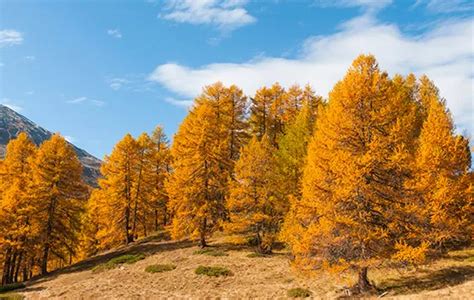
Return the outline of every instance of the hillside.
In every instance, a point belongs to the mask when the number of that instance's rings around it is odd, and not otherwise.
[[[198,254],[199,248],[193,243],[186,241],[166,241],[161,234],[92,258],[53,273],[46,277],[27,282],[27,288],[15,292],[29,299],[152,299],[168,297],[174,298],[199,299],[220,297],[233,299],[242,298],[263,298],[268,299],[287,298],[289,289],[304,288],[310,290],[314,298],[332,298],[343,297],[353,278],[337,278],[321,275],[311,279],[299,276],[292,271],[289,263],[288,254],[284,249],[277,250],[272,256],[262,257],[249,257],[253,248],[230,243],[228,238],[222,237],[212,240],[210,250],[204,254]],[[373,298],[383,295],[384,299],[427,299],[468,299],[474,297],[474,249],[455,252],[431,265],[421,267],[417,270],[391,270],[383,268],[371,271],[368,277],[376,283],[380,290]],[[233,273],[229,276],[213,277],[194,274],[197,266],[224,266]],[[114,267],[104,268],[111,259],[125,254],[145,256],[133,264],[120,264]],[[175,265],[175,269],[160,273],[145,273],[145,267],[155,264],[166,264]]]
[[[7,107],[0,104],[0,158],[4,158],[6,146],[10,140],[15,138],[19,133],[24,132],[27,134],[36,145],[40,145],[44,141],[50,138],[52,134],[51,132],[39,126],[27,118]],[[101,164],[101,161],[84,150],[79,148],[72,144],[71,144],[83,166],[83,175],[86,182],[91,185],[96,185],[97,179],[100,175],[99,169]]]

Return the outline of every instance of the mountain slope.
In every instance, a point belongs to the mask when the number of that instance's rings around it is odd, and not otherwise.
[[[35,144],[39,145],[44,141],[50,138],[52,134],[51,132],[39,126],[27,118],[7,107],[0,104],[0,157],[3,158],[5,154],[6,146],[10,140],[15,138],[19,133],[24,132],[30,137]],[[83,177],[86,182],[91,185],[96,185],[98,177],[100,176],[99,170],[101,163],[101,161],[84,150],[79,148],[72,144],[71,143],[83,166]]]
[[[292,270],[286,249],[278,250],[272,255],[254,257],[252,247],[230,243],[226,236],[210,239],[211,245],[205,253],[193,243],[185,240],[179,241],[168,241],[163,234],[158,234],[128,245],[114,249],[52,273],[45,277],[39,277],[26,283],[26,288],[15,291],[29,299],[220,299],[288,299],[288,290],[296,288],[304,288],[310,290],[314,299],[331,299],[348,298],[349,287],[356,279],[355,273],[349,273],[342,277],[335,276],[319,271],[315,277],[307,278]],[[376,299],[380,295],[389,299],[473,299],[474,291],[474,249],[453,252],[438,261],[419,269],[407,268],[396,270],[381,266],[370,270],[369,277],[380,289],[375,295],[362,297],[366,299]],[[230,276],[212,277],[195,274],[197,266],[222,266],[233,272]],[[97,267],[105,265],[112,259],[125,255],[145,255],[144,259],[104,269]],[[149,273],[145,271],[148,266],[157,264],[175,265],[174,269],[159,273]],[[220,255],[210,255],[214,252]]]

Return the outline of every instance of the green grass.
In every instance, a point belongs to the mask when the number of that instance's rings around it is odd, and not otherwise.
[[[206,248],[204,249],[200,249],[193,252],[194,255],[205,255],[218,257],[221,256],[228,256],[228,253],[227,253],[223,251],[210,248]]]
[[[25,284],[21,283],[12,283],[14,284],[3,285],[5,286],[0,286],[0,293],[2,293],[18,289],[26,287],[25,286]]]
[[[5,294],[0,294],[0,300],[21,300],[25,298],[23,295],[16,293],[7,293]]]
[[[159,264],[155,265],[150,265],[145,268],[145,272],[152,273],[158,273],[170,271],[171,271],[177,268],[176,267],[175,265],[167,264]]]
[[[120,265],[125,264],[132,264],[136,262],[145,258],[146,257],[142,254],[128,254],[120,256],[111,259],[107,262],[96,266],[91,270],[96,272],[101,271],[113,269]]]
[[[313,294],[308,289],[302,288],[294,288],[289,290],[288,289],[287,296],[293,298],[304,298],[309,297]]]
[[[233,274],[230,270],[224,267],[220,267],[216,266],[212,267],[213,266],[200,266],[195,270],[195,274],[200,275],[205,275],[214,277],[225,276],[232,276]]]

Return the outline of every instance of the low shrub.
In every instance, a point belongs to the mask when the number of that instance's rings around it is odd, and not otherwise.
[[[195,270],[195,274],[200,275],[204,275],[216,277],[223,276],[232,276],[233,274],[230,270],[224,267],[220,267],[216,266],[212,267],[213,266],[200,266]]]
[[[304,298],[309,297],[313,294],[308,289],[302,288],[294,288],[289,290],[288,289],[287,296],[293,298]]]
[[[106,263],[95,266],[92,270],[96,272],[101,271],[113,269],[122,264],[132,264],[136,262],[145,258],[146,257],[142,254],[128,254],[116,257],[115,257],[111,259],[107,262]]]
[[[167,264],[159,264],[155,265],[150,265],[145,268],[145,272],[152,273],[158,273],[170,271],[171,271],[177,268],[176,267],[175,265]]]
[[[193,252],[194,255],[205,255],[218,257],[219,256],[228,256],[228,253],[227,253],[223,251],[210,248],[203,248],[205,249],[200,249]]]

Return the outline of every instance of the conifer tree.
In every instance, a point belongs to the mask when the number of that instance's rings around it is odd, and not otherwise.
[[[243,122],[243,104],[236,110],[234,105],[228,105],[236,100],[229,99],[229,95],[238,95],[238,103],[242,103],[243,99],[239,90],[233,87],[226,89],[220,83],[204,88],[203,94],[196,99],[194,108],[190,112],[181,125],[175,137],[172,149],[172,153],[174,160],[172,166],[173,172],[167,185],[167,191],[170,198],[169,207],[174,217],[172,224],[172,237],[177,238],[189,235],[194,238],[198,238],[202,247],[206,246],[206,239],[214,230],[219,229],[219,221],[226,218],[225,199],[228,192],[227,183],[232,174],[235,154],[231,154],[237,145],[231,147],[232,135],[233,131],[243,136],[243,131],[239,128],[245,124],[233,127],[237,123],[228,120],[239,120],[239,124]],[[243,140],[238,138],[240,144]]]
[[[157,126],[153,132],[151,138],[152,142],[151,147],[152,147],[151,152],[152,153],[150,174],[148,174],[149,183],[151,186],[151,192],[149,200],[150,216],[152,220],[152,227],[156,232],[159,228],[160,224],[164,226],[168,224],[170,218],[169,213],[167,210],[168,196],[165,189],[165,182],[171,170],[171,165],[172,159],[169,147],[169,142],[161,126]]]
[[[241,157],[237,162],[235,168],[235,180],[231,182],[230,193],[227,203],[227,207],[230,213],[230,218],[231,222],[227,227],[228,231],[254,235],[257,245],[257,251],[261,253],[267,253],[271,252],[273,243],[282,221],[287,208],[285,199],[283,199],[277,194],[276,163],[273,152],[274,148],[271,146],[268,138],[265,136],[259,141],[255,136],[242,150]]]
[[[272,145],[277,146],[279,137],[284,133],[285,118],[290,118],[285,116],[285,108],[287,105],[287,95],[284,89],[277,83],[276,83],[269,88],[265,87],[258,90],[254,98],[252,98],[251,113],[249,121],[251,133],[261,139],[266,134],[270,139]]]
[[[474,199],[472,193],[473,183],[470,179],[469,169],[471,165],[471,157],[468,140],[461,135],[456,135],[450,113],[446,108],[444,100],[440,98],[437,88],[427,77],[423,77],[420,83],[421,99],[427,116],[422,128],[413,168],[413,179],[406,184],[413,190],[413,200],[420,209],[415,214],[424,218],[420,221],[425,225],[421,240],[429,244],[432,249],[444,251],[456,246],[470,242],[472,238],[472,208]]]
[[[279,148],[276,152],[277,163],[278,167],[278,175],[280,183],[278,187],[285,195],[299,198],[301,195],[301,179],[306,158],[307,148],[308,144],[313,133],[314,121],[314,115],[308,103],[305,103],[293,122],[288,125],[285,135],[280,139]]]
[[[52,255],[62,261],[68,261],[76,252],[78,240],[78,232],[80,228],[80,214],[83,209],[88,192],[87,188],[81,177],[82,167],[72,147],[59,134],[55,134],[50,139],[41,145],[32,164],[33,181],[30,191],[33,201],[38,203],[39,208],[37,214],[42,222],[40,230],[41,262],[41,270],[43,274],[47,273],[48,263]]]
[[[38,209],[38,203],[30,200],[28,187],[31,183],[31,165],[30,161],[34,158],[36,151],[36,147],[25,133],[20,133],[16,139],[11,140],[7,146],[5,159],[0,167],[0,209],[0,250],[2,254],[2,284],[6,284],[18,281],[20,270],[23,274],[23,281],[28,277],[24,274],[29,274],[31,267],[29,263],[35,254],[35,244],[38,238],[39,225],[36,213]]]
[[[328,106],[318,118],[315,133],[308,150],[308,158],[303,177],[303,195],[301,200],[295,201],[286,221],[282,235],[290,246],[295,257],[295,263],[303,269],[313,269],[318,266],[328,267],[335,270],[357,269],[359,274],[358,289],[363,291],[371,288],[367,276],[368,268],[379,260],[396,253],[395,244],[400,235],[397,215],[403,206],[399,202],[407,167],[401,164],[408,155],[407,148],[398,137],[400,128],[405,128],[405,118],[399,118],[400,111],[406,110],[391,92],[392,84],[386,73],[381,72],[373,56],[360,56],[353,63],[343,80],[338,82],[330,94]]]
[[[136,201],[137,179],[138,181],[137,171],[139,157],[138,150],[139,146],[134,138],[128,133],[123,139],[116,144],[110,156],[107,156],[101,168],[101,173],[103,178],[99,180],[99,185],[103,192],[104,200],[102,210],[102,216],[109,224],[105,227],[108,229],[107,236],[103,241],[107,241],[112,245],[123,243],[127,244],[134,241],[133,222],[134,212],[133,208]]]

